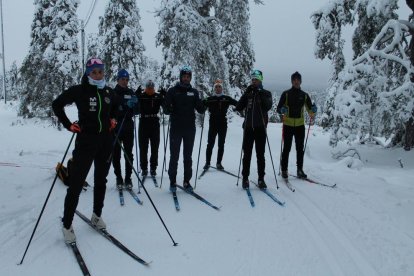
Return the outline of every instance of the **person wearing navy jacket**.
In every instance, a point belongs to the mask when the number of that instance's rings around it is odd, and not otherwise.
[[[81,84],[73,86],[66,90],[53,101],[52,106],[54,113],[65,128],[72,132],[77,133],[73,155],[73,161],[71,167],[71,174],[69,177],[69,185],[64,203],[64,212],[62,220],[63,224],[63,233],[65,242],[69,244],[76,242],[76,237],[73,230],[72,223],[84,182],[93,162],[94,164],[94,191],[93,212],[91,220],[93,225],[99,229],[103,229],[107,227],[101,216],[105,197],[107,177],[110,165],[107,161],[111,153],[113,140],[113,136],[112,132],[116,124],[116,109],[117,105],[114,93],[111,88],[105,85],[104,72],[104,64],[99,58],[92,58],[87,61],[86,66],[86,70],[81,80]],[[65,113],[64,106],[75,103],[78,111],[78,122],[71,122]]]
[[[176,178],[181,142],[183,142],[183,152],[184,174],[183,187],[188,191],[192,191],[193,189],[190,183],[192,176],[192,155],[196,130],[195,123],[195,110],[199,113],[204,113],[205,109],[200,94],[200,92],[191,86],[192,71],[189,66],[183,66],[180,71],[180,81],[173,87],[168,90],[166,96],[164,104],[164,110],[165,114],[170,115],[170,157],[168,173],[170,180],[170,191],[176,191]]]
[[[132,89],[128,88],[129,74],[127,70],[121,69],[117,75],[117,84],[114,91],[119,103],[118,108],[117,120],[119,123],[115,129],[114,133],[118,135],[119,142],[123,145],[125,158],[125,179],[122,178],[121,167],[121,145],[116,141],[113,151],[113,158],[112,162],[116,179],[116,183],[118,190],[122,189],[124,184],[128,190],[132,190],[133,185],[131,180],[133,159],[134,129],[135,127],[133,118],[138,112],[137,108],[138,100]]]

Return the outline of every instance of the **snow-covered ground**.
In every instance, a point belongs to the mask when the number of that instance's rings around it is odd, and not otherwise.
[[[108,185],[103,216],[109,231],[139,256],[152,262],[148,268],[136,262],[106,240],[75,215],[74,226],[79,248],[92,275],[336,275],[414,275],[414,151],[407,152],[400,149],[384,149],[377,145],[355,145],[363,162],[351,157],[338,160],[332,158],[332,150],[328,145],[328,135],[317,128],[312,128],[305,158],[305,170],[309,177],[328,184],[338,184],[334,190],[300,180],[290,179],[297,192],[291,193],[278,177],[279,187],[277,191],[267,147],[266,179],[270,191],[287,204],[282,208],[255,187],[251,189],[256,206],[252,208],[245,193],[234,177],[212,170],[197,182],[196,192],[221,208],[218,212],[185,193],[178,191],[181,210],[177,213],[168,189],[168,179],[165,173],[162,189],[156,188],[149,179],[145,183],[148,191],[178,246],[174,246],[144,192],[138,195],[144,202],[143,206],[138,205],[129,194],[125,194],[125,206],[120,206],[112,168],[108,178]],[[0,184],[0,275],[82,275],[72,252],[63,242],[60,219],[66,188],[61,182],[57,181],[23,265],[18,266],[54,177],[54,167],[61,159],[71,136],[66,130],[59,131],[43,122],[24,120],[17,117],[15,107],[1,103],[0,108]],[[223,164],[226,169],[237,174],[242,136],[241,119],[235,117],[229,127]],[[270,124],[268,133],[276,171],[280,154],[281,124]],[[78,209],[89,217],[92,210],[92,188],[82,193]],[[200,131],[198,129],[193,157],[195,172]],[[200,169],[203,164],[206,141],[206,127],[203,139]],[[295,173],[295,153],[293,148],[290,160],[290,170]],[[251,179],[257,180],[255,160],[253,156]],[[178,179],[182,179],[182,159],[180,158]],[[93,184],[91,172],[87,180]],[[160,182],[161,169],[160,165],[158,180]],[[160,152],[160,164],[164,156]]]

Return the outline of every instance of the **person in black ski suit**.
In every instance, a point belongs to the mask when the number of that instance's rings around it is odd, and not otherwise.
[[[263,82],[263,73],[259,70],[253,70],[251,75],[252,83],[241,97],[235,109],[237,111],[245,110],[245,119],[243,125],[244,130],[243,137],[243,143],[242,147],[243,151],[243,164],[242,175],[243,179],[242,184],[243,189],[249,189],[249,181],[250,167],[253,145],[255,144],[258,174],[258,185],[260,189],[266,189],[267,187],[264,180],[265,172],[265,148],[267,135],[266,131],[268,120],[268,112],[272,106],[272,94],[267,90],[263,89],[262,80]]]
[[[116,175],[116,183],[118,190],[122,189],[124,184],[128,190],[132,190],[133,184],[131,179],[133,159],[134,132],[135,128],[133,116],[138,113],[137,107],[138,99],[132,90],[128,87],[129,77],[128,70],[122,69],[117,73],[117,84],[114,90],[119,102],[117,120],[119,123],[115,129],[115,138],[117,134],[119,142],[115,141],[113,152],[113,157],[112,162],[114,170],[114,174]],[[121,171],[121,154],[122,150],[120,144],[121,143],[125,151],[124,153],[125,169],[125,178],[123,179]]]
[[[201,99],[199,91],[193,88],[190,83],[192,76],[192,72],[190,66],[183,66],[180,71],[180,81],[173,87],[169,89],[166,95],[164,111],[166,115],[170,115],[170,157],[168,173],[170,180],[170,191],[176,191],[176,178],[181,142],[183,142],[183,147],[184,178],[183,185],[186,190],[191,191],[193,189],[189,182],[192,176],[192,154],[196,130],[195,123],[195,109],[199,113],[204,113],[205,109]]]
[[[110,166],[107,161],[111,153],[113,140],[112,130],[115,128],[117,107],[116,99],[112,89],[105,85],[104,72],[104,65],[100,59],[92,58],[87,61],[86,66],[86,70],[80,85],[73,86],[66,90],[53,101],[52,106],[54,113],[65,128],[72,132],[77,133],[69,182],[64,204],[64,214],[62,219],[64,239],[66,243],[72,243],[76,242],[76,237],[73,230],[72,223],[75,211],[78,204],[79,198],[84,182],[93,162],[94,164],[94,191],[93,212],[91,220],[93,225],[100,229],[107,228],[101,217],[103,208],[106,188],[107,176]],[[75,103],[78,110],[78,117],[79,121],[72,123],[67,116],[63,107]]]
[[[292,143],[293,137],[295,137],[296,150],[297,156],[297,176],[300,178],[307,178],[307,175],[303,171],[304,144],[305,132],[304,107],[305,107],[312,118],[317,111],[317,107],[313,104],[308,94],[300,89],[302,80],[301,76],[297,71],[291,75],[292,88],[282,93],[277,107],[277,111],[279,114],[283,114],[283,149],[281,159],[281,165],[282,177],[286,179],[288,178],[288,161]]]
[[[210,166],[211,157],[215,142],[216,136],[218,136],[218,150],[217,157],[216,168],[220,170],[225,170],[221,163],[223,158],[225,141],[227,132],[227,112],[230,105],[236,106],[237,101],[223,93],[222,80],[216,80],[214,87],[215,95],[208,97],[203,101],[205,106],[207,107],[210,113],[209,124],[208,138],[208,142],[206,152],[206,162],[203,168],[206,171]]]
[[[142,172],[142,176],[147,176],[148,172],[148,152],[149,144],[151,144],[150,171],[151,176],[155,176],[158,163],[158,153],[160,141],[160,123],[158,114],[163,103],[165,92],[163,94],[155,93],[154,81],[150,80],[146,84],[145,90],[141,93],[140,89],[137,90],[138,96],[138,106],[140,119],[139,122],[139,137],[140,159],[140,164]]]

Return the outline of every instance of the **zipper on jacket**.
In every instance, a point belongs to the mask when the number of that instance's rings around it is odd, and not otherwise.
[[[98,91],[98,89],[97,87],[97,91],[99,106],[98,113],[99,129],[99,133],[102,132],[102,122],[100,116],[101,116],[102,106],[101,97]]]

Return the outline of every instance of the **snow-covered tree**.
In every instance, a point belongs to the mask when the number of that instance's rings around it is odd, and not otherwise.
[[[7,98],[13,100],[17,100],[19,96],[21,89],[21,81],[19,69],[17,66],[16,61],[14,61],[11,66],[9,70],[9,71],[6,72],[6,84]]]
[[[221,37],[220,42],[226,58],[226,63],[228,78],[231,87],[238,88],[241,90],[245,89],[249,83],[250,79],[249,75],[255,61],[253,48],[250,36],[249,9],[249,0],[231,0],[223,1],[217,1],[215,8],[216,12],[216,16],[221,24]]]
[[[410,24],[405,21],[390,20],[383,28],[374,41],[371,47],[363,54],[354,60],[351,65],[340,73],[337,81],[333,86],[336,90],[335,96],[330,99],[334,102],[327,119],[333,122],[331,140],[331,144],[335,145],[342,140],[349,141],[364,140],[379,136],[393,139],[394,144],[400,143],[405,129],[406,122],[413,116],[414,104],[414,85],[410,79],[414,72],[404,46],[404,34],[410,31]]]
[[[212,1],[194,0],[163,0],[158,15],[160,19],[160,27],[157,36],[157,45],[162,47],[164,62],[161,68],[162,82],[162,86],[167,87],[172,86],[178,78],[180,66],[189,65],[193,68],[193,82],[197,88],[204,92],[210,90],[215,79],[225,77],[225,62],[221,52],[220,39],[218,32],[218,24],[214,17],[211,16]]]
[[[384,25],[391,19],[396,19],[399,17],[396,13],[398,0],[379,1],[365,0],[358,0],[355,6],[355,11],[358,19],[357,26],[354,32],[352,40],[352,48],[354,52],[354,58],[358,57],[366,51],[370,47],[376,36]]]
[[[353,25],[357,18],[357,25],[353,35],[353,44],[354,58],[361,54],[370,47],[375,37],[388,20],[397,18],[395,11],[398,7],[397,0],[349,0],[345,1],[339,0],[333,0],[317,11],[313,13],[311,17],[316,31],[316,41],[315,56],[320,59],[328,58],[332,61],[334,69],[331,79],[335,81],[339,73],[345,67],[345,59],[343,53],[344,42],[343,35],[343,28],[347,25]]]
[[[142,82],[141,74],[146,62],[144,55],[145,48],[142,42],[142,38],[141,34],[143,30],[140,24],[141,17],[135,0],[110,0],[106,7],[104,16],[100,18],[99,29],[99,36],[101,37],[102,47],[99,55],[104,61],[106,68],[106,74],[111,81],[115,82],[117,73],[121,69],[126,69],[130,75],[130,85],[133,87]]]
[[[77,40],[78,26],[76,12],[79,0],[53,0],[49,1],[41,0],[35,0],[35,15],[32,25],[31,42],[29,52],[24,61],[21,68],[22,88],[22,98],[20,110],[20,115],[28,117],[48,117],[52,116],[51,105],[52,100],[67,86],[75,83],[79,65],[79,53]]]

